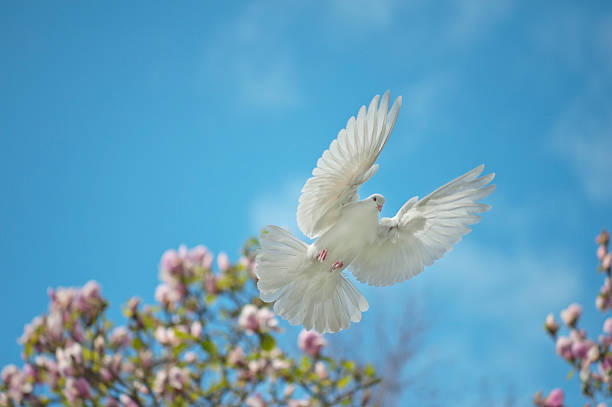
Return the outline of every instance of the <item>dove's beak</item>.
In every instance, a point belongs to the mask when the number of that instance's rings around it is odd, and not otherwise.
[[[382,209],[382,205],[380,203],[379,205],[377,205],[378,210],[380,213]]]

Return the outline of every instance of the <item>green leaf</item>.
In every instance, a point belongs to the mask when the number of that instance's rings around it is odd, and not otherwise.
[[[369,377],[373,377],[375,374],[375,369],[373,365],[372,364],[368,364],[365,366],[364,373]]]
[[[261,346],[263,350],[268,351],[274,349],[275,345],[275,339],[270,335],[271,334],[263,333],[260,338],[261,342]]]
[[[569,373],[567,375],[566,380],[570,380],[573,376],[575,372],[574,368],[573,370],[572,368]]]
[[[135,337],[132,341],[132,345],[134,349],[138,351],[139,350],[143,349],[145,346],[144,342],[138,337]]]
[[[353,372],[355,368],[355,362],[351,361],[344,361],[343,360],[342,365],[348,372]]]
[[[216,346],[212,340],[208,339],[205,340],[201,342],[201,346],[209,355],[213,356],[217,355],[218,351]]]
[[[337,387],[340,391],[342,389],[348,385],[352,379],[352,376],[347,375],[338,381],[337,386]]]

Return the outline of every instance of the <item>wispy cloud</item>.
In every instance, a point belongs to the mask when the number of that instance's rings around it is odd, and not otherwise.
[[[252,232],[257,233],[265,226],[271,224],[281,226],[289,230],[296,235],[301,236],[296,219],[296,211],[301,188],[304,182],[295,178],[289,178],[282,186],[266,191],[261,191],[260,195],[253,199],[249,210]]]
[[[609,99],[612,89],[604,83],[594,81],[583,94],[581,94],[559,118],[552,132],[552,147],[568,164],[574,171],[581,182],[587,195],[595,202],[601,202],[608,203],[612,202],[612,104]]]
[[[468,0],[455,2],[454,13],[450,22],[448,32],[449,40],[454,43],[463,43],[470,42],[483,36],[489,30],[511,14],[513,3],[509,0],[488,1],[486,0]]]
[[[290,29],[290,23],[293,13],[291,8],[284,8],[285,16],[279,17],[275,5],[263,2],[250,4],[233,20],[221,25],[211,39],[207,41],[205,52],[205,69],[212,84],[222,83],[248,105],[263,108],[283,108],[294,107],[300,104],[302,97],[299,75],[287,37]]]
[[[396,0],[382,0],[374,2],[365,0],[333,0],[330,4],[330,9],[335,16],[337,18],[349,21],[353,24],[358,24],[364,25],[368,27],[385,28],[392,24],[395,12],[401,3]]]

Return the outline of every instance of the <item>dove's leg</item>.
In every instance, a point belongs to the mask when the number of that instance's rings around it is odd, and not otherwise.
[[[332,269],[331,267],[330,272],[337,271],[335,270],[341,269],[345,266],[344,265],[342,261],[337,261],[332,265]]]
[[[316,258],[317,261],[322,262],[326,259],[327,253],[328,252],[327,249],[323,249],[318,255]]]

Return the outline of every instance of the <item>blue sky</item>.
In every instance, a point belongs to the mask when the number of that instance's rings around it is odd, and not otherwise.
[[[216,252],[227,251],[234,260],[243,241],[269,222],[296,229],[294,216],[299,190],[321,153],[360,106],[387,89],[404,98],[397,125],[379,161],[380,171],[361,191],[362,196],[379,191],[388,199],[382,215],[391,215],[412,195],[423,195],[481,163],[496,174],[497,191],[488,199],[494,208],[454,250],[415,280],[382,290],[358,285],[372,305],[361,324],[372,329],[383,314],[394,315],[393,324],[403,324],[398,305],[412,300],[429,326],[413,366],[407,367],[406,376],[420,372],[416,365],[428,365],[421,379],[437,390],[437,400],[472,406],[486,382],[493,399],[512,393],[524,405],[536,390],[565,385],[571,405],[579,405],[576,378],[565,384],[566,366],[558,360],[540,325],[548,312],[557,312],[575,300],[584,304],[586,328],[596,336],[603,320],[593,304],[601,279],[596,275],[593,238],[603,225],[611,228],[612,190],[612,6],[608,3],[483,1],[331,1],[312,2],[182,2],[173,8],[162,2],[50,3],[2,4],[0,15],[0,265],[0,326],[0,364],[19,361],[17,339],[25,323],[46,308],[46,287],[81,284],[96,278],[113,305],[111,316],[119,317],[119,304],[134,294],[152,302],[159,257],[166,248],[203,243]],[[365,345],[361,353],[374,357],[377,350]]]

